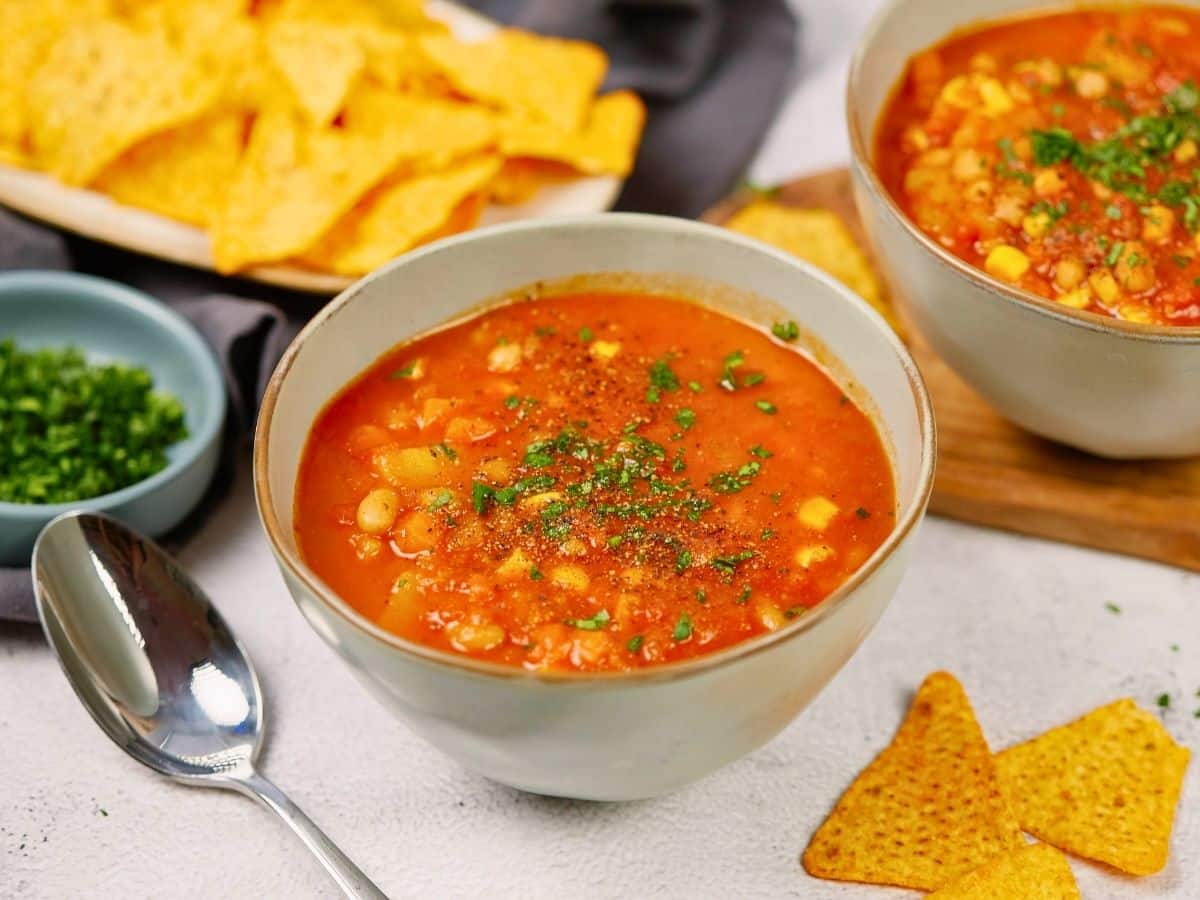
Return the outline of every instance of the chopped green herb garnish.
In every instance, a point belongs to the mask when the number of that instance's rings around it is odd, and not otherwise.
[[[743,379],[743,386],[750,387],[760,384],[766,380],[765,374],[761,373],[753,373],[746,375]]]
[[[672,636],[674,641],[684,641],[691,637],[693,629],[691,620],[687,613],[682,613],[679,618],[675,626]]]
[[[514,409],[520,405],[521,401],[519,397],[515,395],[510,396],[505,398],[504,403],[505,407],[509,409]]]
[[[1116,604],[1111,602],[1106,602],[1105,607],[1109,612],[1115,615],[1118,615],[1122,613],[1122,608]]]
[[[800,332],[798,325],[795,321],[789,320],[786,322],[777,322],[773,324],[771,330],[773,335],[781,340],[789,342],[794,341],[799,338]]]
[[[678,425],[686,430],[694,426],[696,419],[696,415],[694,411],[689,408],[682,408],[675,414],[675,421]]]
[[[707,595],[705,590],[701,588],[696,590],[696,599],[698,603],[702,605],[707,602]]]
[[[458,455],[454,449],[445,443],[440,443],[431,447],[431,453],[436,457],[439,453],[443,455],[448,459],[452,461],[456,460]]]
[[[755,402],[755,406],[762,412],[768,415],[775,415],[777,412],[777,407],[769,401],[763,400],[759,400]]]
[[[587,343],[592,341],[594,337],[594,334],[591,328],[584,326],[579,331],[578,335],[581,342]]]
[[[795,605],[785,610],[784,613],[785,617],[789,619],[795,618],[807,612],[809,608],[802,605]]]
[[[534,329],[534,334],[539,337],[552,336],[556,334],[556,330],[554,327],[544,326],[539,326]]]
[[[536,564],[529,569],[529,579],[535,581],[540,581],[544,579],[544,576]]]
[[[1122,217],[1122,212],[1120,207],[1116,203],[1110,204],[1104,210],[1106,217],[1112,220],[1120,220]]]
[[[1158,707],[1165,710],[1170,708],[1171,704],[1171,699],[1169,693],[1161,693],[1157,698],[1157,703]]]
[[[761,446],[756,444],[750,448],[749,452],[752,455],[762,459],[770,459],[774,454],[772,453]]]
[[[480,482],[474,482],[472,490],[472,504],[476,513],[480,515],[484,515],[494,500],[496,493],[495,489],[488,485]]]
[[[777,533],[772,529],[768,528],[764,528],[760,534],[760,540],[768,540],[773,537]]]
[[[737,598],[735,599],[735,603],[740,604],[744,604],[750,597],[752,593],[751,586],[748,584],[743,586],[743,587]]]
[[[744,364],[744,352],[741,350],[736,350],[726,356],[723,362],[723,368],[721,377],[718,382],[719,386],[730,391],[736,391],[738,386],[735,377],[734,370],[740,367]]]
[[[388,376],[389,380],[397,380],[410,378],[414,375],[416,367],[417,361],[415,360],[409,362],[401,368],[393,371]]]
[[[696,381],[692,380],[687,382],[688,389],[695,393],[700,393],[703,389],[701,384]]]
[[[452,501],[453,497],[452,493],[446,489],[440,489],[426,509],[430,512],[434,512],[446,506]]]
[[[747,549],[734,554],[721,555],[713,558],[710,563],[711,566],[724,574],[729,575],[736,571],[739,565],[755,556],[755,551]]]
[[[119,363],[91,365],[80,351],[74,348],[22,350],[11,340],[0,340],[0,501],[28,504],[75,502],[113,492],[148,478],[168,466],[167,449],[187,436],[184,408],[175,396],[154,390],[153,378],[146,369]]]
[[[604,609],[602,609],[589,619],[581,619],[567,620],[567,624],[582,630],[595,631],[600,630],[606,626],[611,620],[610,614]]]
[[[635,635],[629,639],[626,645],[630,653],[637,654],[640,650],[644,642],[644,635]]]
[[[690,566],[693,560],[693,555],[690,550],[684,549],[678,553],[676,558],[675,569],[677,573],[682,573]]]
[[[668,360],[656,360],[649,369],[649,378],[650,384],[646,396],[647,402],[656,403],[661,399],[662,391],[673,392],[678,390],[680,386],[679,378],[670,367]]]
[[[1117,242],[1113,244],[1105,258],[1106,265],[1112,266],[1120,259],[1124,246],[1124,242]]]
[[[870,512],[866,508],[859,506],[855,511],[858,518],[864,520],[870,518]]]

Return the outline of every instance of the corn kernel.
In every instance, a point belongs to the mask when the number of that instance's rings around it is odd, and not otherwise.
[[[1091,300],[1091,294],[1087,286],[1084,285],[1058,296],[1055,301],[1067,307],[1078,309],[1083,309],[1087,307]]]
[[[1011,282],[1017,282],[1030,266],[1030,262],[1025,253],[1018,249],[1009,245],[1002,244],[993,248],[986,257],[984,267],[987,272],[994,277]]]
[[[590,584],[590,579],[585,570],[578,566],[572,565],[562,565],[552,568],[548,576],[551,584],[561,588],[581,591],[586,590]]]
[[[787,622],[786,616],[778,606],[768,600],[761,600],[756,602],[755,613],[761,625],[769,631],[774,631],[784,626]]]
[[[905,131],[904,140],[908,149],[914,150],[920,152],[928,149],[930,142],[928,135],[924,130],[916,126],[911,126]]]
[[[795,555],[795,561],[800,567],[807,569],[816,564],[827,560],[831,558],[835,555],[833,549],[826,545],[810,545],[812,546],[802,547]]]
[[[1093,182],[1091,186],[1094,195],[1097,199],[1104,200],[1110,199],[1114,194],[1111,189],[1099,182]]]
[[[1049,215],[1043,211],[1025,216],[1022,221],[1022,229],[1031,238],[1038,239],[1044,236],[1051,226],[1051,220]]]
[[[979,93],[983,103],[983,112],[990,117],[998,117],[1011,111],[1015,105],[1012,98],[1001,82],[994,78],[989,77],[982,80],[979,85]]]
[[[589,346],[589,354],[594,358],[601,361],[608,361],[616,357],[622,348],[620,342],[600,340],[595,340]]]
[[[967,76],[959,75],[948,80],[941,90],[939,95],[940,99],[949,105],[964,109],[970,108],[974,101]]]
[[[1154,321],[1150,312],[1143,306],[1136,304],[1122,304],[1118,310],[1119,315],[1122,319],[1136,323],[1149,324]]]
[[[822,496],[808,498],[798,507],[797,514],[800,521],[805,527],[819,531],[825,530],[839,511],[839,507],[827,498]]]
[[[987,200],[994,193],[994,186],[991,181],[984,179],[980,179],[968,185],[964,192],[964,196],[969,200],[975,202],[981,202]]]
[[[1170,209],[1160,204],[1154,204],[1147,208],[1142,228],[1142,236],[1144,240],[1161,243],[1168,241],[1171,237],[1174,229],[1175,215]]]
[[[1059,172],[1053,169],[1043,169],[1036,173],[1033,184],[1034,192],[1040,197],[1047,197],[1059,193],[1066,188],[1066,181]]]
[[[1197,144],[1193,139],[1189,138],[1181,142],[1175,149],[1173,153],[1174,160],[1178,163],[1186,163],[1195,159],[1198,154],[1198,149]]]
[[[533,566],[533,561],[518,547],[501,564],[496,571],[497,576],[506,579],[513,579],[527,577]]]
[[[1120,296],[1120,289],[1113,275],[1106,269],[1101,269],[1092,273],[1088,278],[1088,283],[1102,303],[1111,304]]]
[[[992,54],[985,52],[979,52],[972,55],[968,62],[968,67],[973,71],[988,73],[994,73],[998,66],[996,58]]]

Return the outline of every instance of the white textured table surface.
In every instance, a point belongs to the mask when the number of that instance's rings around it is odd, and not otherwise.
[[[1194,749],[1200,741],[1200,578],[1155,565],[931,519],[923,528],[913,566],[894,602],[862,649],[803,716],[766,748],[671,798],[635,804],[595,805],[524,796],[467,773],[415,737],[368,698],[295,611],[260,536],[245,468],[238,490],[183,555],[251,651],[263,680],[271,732],[262,767],[393,897],[745,897],[880,898],[914,896],[902,891],[818,882],[803,874],[797,855],[840,791],[892,736],[913,689],[927,672],[943,666],[962,678],[992,745],[1004,747],[1124,694],[1151,708],[1162,691],[1174,698],[1165,724]],[[295,840],[266,811],[234,795],[170,785],[128,759],[108,742],[79,706],[35,629],[0,626],[0,897],[330,897],[331,885]],[[846,58],[874,3],[819,0],[805,10],[803,78],[750,174],[766,183],[846,160],[840,98]],[[1072,861],[1085,897],[1200,897],[1200,776],[1192,765],[1176,823],[1170,865],[1156,877],[1134,881]]]

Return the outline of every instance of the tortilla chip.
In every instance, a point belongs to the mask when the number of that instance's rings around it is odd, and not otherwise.
[[[57,39],[29,83],[30,137],[39,164],[68,184],[86,184],[123,152],[145,138],[196,119],[213,106],[221,91],[220,79],[214,79],[196,59],[179,54],[160,32],[149,32],[104,20],[76,26]]]
[[[23,146],[29,127],[29,113],[26,93],[28,83],[50,47],[69,26],[102,18],[107,12],[104,0],[8,0],[0,3],[0,34],[4,35],[0,55],[0,143],[7,146],[12,157],[25,157]]]
[[[208,117],[152,137],[135,146],[103,171],[94,184],[97,189],[106,192],[122,203],[142,208],[188,223],[204,227],[211,223],[224,202],[225,192],[234,177],[243,148],[245,116],[242,112],[227,112]]]
[[[317,244],[303,256],[303,261],[325,270],[345,275],[360,275],[372,270],[428,239],[442,228],[465,200],[478,192],[493,178],[501,165],[497,156],[485,156],[459,163],[450,168],[410,177],[390,179],[372,191]]]
[[[385,28],[362,28],[359,35],[366,57],[366,73],[380,85],[389,89],[434,96],[448,97],[453,93],[449,83],[420,49],[418,37],[415,33]]]
[[[1078,900],[1080,895],[1074,876],[1066,859],[1059,851],[1044,844],[1033,844],[994,858],[958,881],[929,895],[930,900]]]
[[[1017,823],[1001,790],[988,746],[960,683],[949,673],[936,672],[925,679],[892,743],[857,777],[813,837],[802,858],[805,869],[816,877],[934,890],[955,880],[997,855],[1024,846]]]
[[[543,186],[575,177],[577,173],[562,165],[534,159],[520,158],[507,158],[489,187],[490,200],[499,204],[512,205],[528,202]]]
[[[520,114],[511,114],[500,118],[500,148],[506,156],[536,158],[563,163],[585,174],[609,174],[625,177],[632,169],[645,118],[645,107],[639,97],[631,91],[617,91],[598,98],[592,106],[581,130],[565,131],[551,124]]]
[[[1130,874],[1145,875],[1159,871],[1166,863],[1175,812],[1190,752],[1175,742],[1154,715],[1139,708],[1128,698],[1101,707],[1075,721],[996,754],[998,770],[1023,828],[1049,844],[1086,858],[1103,862]]]
[[[597,46],[584,42],[543,37],[513,29],[502,29],[485,40],[467,43],[445,36],[425,36],[421,38],[421,48],[458,91],[466,96],[503,110],[520,113],[547,121],[565,131],[576,131],[582,126],[590,104],[604,78],[608,60]]]
[[[287,20],[350,26],[361,26],[427,30],[436,33],[442,33],[447,30],[444,24],[428,16],[424,9],[424,0],[336,0],[282,0],[282,2],[259,3],[255,13],[265,20],[274,21]]]
[[[283,21],[273,24],[266,34],[266,47],[274,64],[284,76],[313,125],[323,126],[330,123],[340,111],[353,84],[365,69],[366,57],[356,29],[324,23]]]
[[[496,128],[493,117],[478,107],[460,102],[399,94],[362,83],[349,97],[344,117],[346,127],[361,133],[373,135],[390,146],[402,159],[421,159],[428,168],[441,167],[456,159],[492,146],[496,140]]]
[[[837,279],[863,298],[899,332],[900,327],[893,308],[883,297],[880,282],[868,259],[838,215],[826,209],[802,209],[785,206],[770,200],[756,200],[737,212],[727,223],[728,228],[771,244],[809,262]]]
[[[249,143],[227,195],[226,204],[212,225],[213,255],[218,271],[230,273],[255,263],[271,262],[302,254],[397,164],[396,154],[377,138],[332,128],[316,129],[300,121],[296,114],[270,110],[259,116],[252,130]]]

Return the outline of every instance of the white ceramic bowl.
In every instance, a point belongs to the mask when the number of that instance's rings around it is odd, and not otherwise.
[[[847,112],[856,203],[892,284],[915,323],[939,355],[1005,416],[1030,431],[1100,455],[1120,458],[1200,456],[1200,328],[1140,325],[1072,309],[1000,282],[951,254],[910,222],[885,189],[872,165],[874,125],[907,60],[956,28],[1024,11],[1064,8],[1060,0],[893,0],[878,14],[865,33],[852,62],[847,92]]]
[[[498,226],[440,242],[399,259],[341,294],[308,325],[288,350],[269,384],[255,439],[254,470],[259,513],[288,587],[309,623],[340,654],[371,692],[416,731],[465,766],[500,782],[537,793],[602,800],[640,799],[676,789],[761,746],[797,716],[853,653],[883,612],[901,577],[930,492],[935,448],[932,416],[923,384],[910,356],[881,318],[856,296],[817,271],[757,242],[714,227],[665,217],[611,214]],[[378,628],[332,592],[300,557],[293,532],[294,485],[306,435],[325,402],[390,347],[511,290],[537,282],[569,280],[584,273],[588,284],[673,288],[738,317],[766,325],[782,316],[797,320],[809,333],[808,346],[849,392],[866,401],[892,450],[899,497],[896,529],[855,575],[811,614],[778,631],[695,660],[627,674],[539,674],[457,656],[407,641]]]

